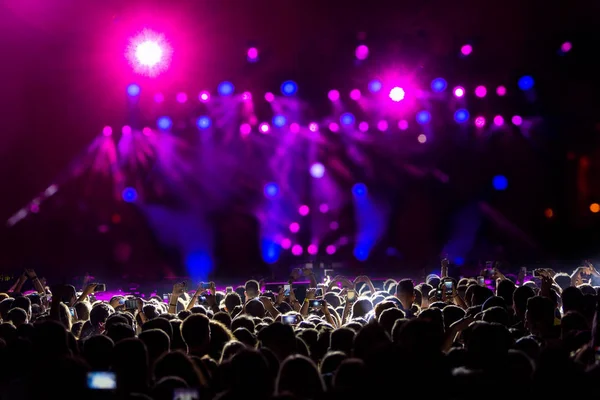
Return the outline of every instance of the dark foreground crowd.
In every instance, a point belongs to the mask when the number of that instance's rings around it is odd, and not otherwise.
[[[431,275],[417,285],[411,280],[388,280],[377,286],[365,275],[352,280],[338,276],[320,285],[311,270],[293,270],[289,285],[263,292],[258,282],[252,280],[240,287],[216,292],[214,283],[200,284],[197,290],[187,293],[184,283],[175,284],[169,297],[142,299],[131,296],[116,296],[105,302],[96,300],[93,294],[104,288],[97,284],[87,284],[80,293],[71,285],[46,286],[31,269],[26,271],[7,293],[0,293],[0,399],[49,399],[120,398],[165,400],[220,399],[297,399],[430,398],[453,399],[490,398],[561,398],[565,396],[600,397],[598,386],[600,351],[598,288],[593,285],[600,275],[589,262],[569,275],[540,268],[527,281],[524,270],[517,276],[505,276],[496,268],[479,277],[455,279],[447,276],[448,265],[444,259],[440,275]],[[303,289],[293,283],[303,276],[312,282]],[[34,293],[20,294],[27,280],[35,287]]]

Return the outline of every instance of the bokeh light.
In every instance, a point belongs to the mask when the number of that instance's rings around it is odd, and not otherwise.
[[[454,113],[454,117],[455,121],[459,123],[463,123],[466,122],[469,118],[469,112],[465,109],[459,109]]]
[[[269,103],[274,101],[275,99],[275,97],[273,93],[269,92],[267,92],[264,97],[265,99],[265,101],[269,102]]]
[[[592,203],[590,206],[590,211],[593,213],[598,213],[600,210],[600,204],[596,203]]]
[[[339,100],[340,96],[339,90],[333,89],[328,92],[328,98],[333,102],[335,102]]]
[[[465,93],[465,89],[463,87],[459,86],[458,86],[453,89],[453,93],[455,97],[459,98],[463,97]]]
[[[447,87],[447,82],[442,78],[437,78],[433,80],[431,84],[431,87],[434,92],[440,92],[444,91]]]
[[[241,97],[243,101],[248,101],[252,100],[252,94],[249,92],[247,91],[243,93]]]
[[[398,123],[398,128],[401,130],[407,130],[409,126],[408,121],[406,120],[400,120]]]
[[[264,188],[264,193],[266,197],[276,197],[279,192],[279,187],[276,183],[270,182],[272,183],[267,183]]]
[[[516,115],[514,116],[513,116],[511,120],[514,125],[516,126],[520,126],[523,122],[523,120],[521,116]]]
[[[283,127],[286,123],[287,121],[286,117],[282,115],[278,115],[274,116],[272,121],[273,125],[279,128]]]
[[[176,97],[176,101],[179,103],[183,104],[183,103],[187,102],[188,98],[187,94],[183,92],[179,92],[181,93],[177,93]]]
[[[297,84],[293,81],[289,80],[291,81],[285,81],[281,86],[281,93],[286,96],[291,96],[295,94],[297,92],[298,88]]]
[[[356,259],[360,261],[366,261],[368,257],[368,250],[362,247],[356,247],[353,252]]]
[[[390,99],[396,102],[398,102],[402,101],[405,97],[405,92],[403,88],[399,87],[395,87],[390,90],[390,91],[389,95]]]
[[[338,132],[340,127],[339,126],[337,123],[333,122],[331,122],[328,126],[329,130],[332,132]]]
[[[310,244],[307,248],[307,250],[308,254],[312,255],[316,255],[318,252],[318,246],[315,244]]]
[[[103,135],[107,137],[111,136],[112,134],[112,128],[109,126],[105,126],[102,131]]]
[[[524,91],[527,91],[533,88],[534,84],[534,79],[530,76],[528,75],[524,75],[526,76],[523,76],[519,79],[518,84],[519,88]]]
[[[247,60],[250,62],[254,62],[258,61],[259,55],[258,49],[254,47],[252,47],[247,50]]]
[[[348,113],[343,113],[340,117],[340,121],[342,125],[350,125],[354,124],[355,120],[354,114],[346,112]]]
[[[498,126],[502,126],[504,123],[504,118],[500,115],[496,115],[493,120],[494,125]]]
[[[125,135],[130,135],[132,132],[132,128],[130,126],[126,125],[122,127],[122,134]]]
[[[506,87],[505,87],[501,85],[496,88],[496,92],[498,96],[502,96],[501,97],[506,95],[507,91]]]
[[[163,35],[147,29],[145,29],[131,39],[127,48],[126,57],[136,73],[150,77],[154,77],[167,69],[170,63],[173,50]]]
[[[355,51],[355,57],[359,60],[364,60],[368,57],[369,53],[369,48],[365,45],[358,45]]]
[[[318,124],[314,122],[310,122],[312,123],[309,123],[309,130],[312,132],[317,132],[319,129]]]
[[[480,98],[482,98],[486,96],[487,92],[487,90],[485,86],[481,85],[479,86],[477,86],[475,90],[475,95]]]
[[[473,50],[473,49],[472,45],[468,44],[466,44],[461,47],[461,53],[463,56],[467,56],[471,54]]]
[[[270,126],[268,123],[264,122],[259,125],[259,132],[264,133],[262,134],[267,134],[270,130]]]
[[[319,179],[323,177],[325,172],[325,168],[323,164],[319,163],[314,163],[310,168],[310,175],[314,178]]]
[[[285,239],[282,239],[280,244],[283,249],[290,249],[292,245],[292,243],[291,239],[287,238],[283,238]]]
[[[326,252],[328,255],[332,255],[335,254],[337,249],[336,248],[334,245],[328,245],[326,248]]]
[[[380,120],[377,124],[377,129],[382,132],[388,131],[387,130],[389,126],[388,122],[385,120]]]
[[[123,191],[122,193],[122,197],[125,202],[134,202],[136,201],[138,196],[137,192],[134,188],[130,187],[126,187]]]
[[[160,103],[164,102],[165,99],[163,94],[159,92],[154,95],[154,100],[156,103]]]
[[[208,129],[211,125],[211,120],[209,117],[205,116],[202,116],[198,118],[196,122],[197,127],[202,130]]]
[[[553,217],[554,216],[554,212],[552,208],[546,208],[544,211],[544,213],[545,217],[549,219]]]
[[[379,92],[382,88],[383,86],[381,81],[376,79],[369,82],[368,88],[371,93],[375,93]]]
[[[291,133],[296,133],[300,132],[300,125],[297,123],[292,123],[289,125],[289,129]]]
[[[482,128],[486,125],[486,121],[485,117],[481,116],[477,116],[475,119],[475,126],[478,128]]]
[[[329,210],[329,206],[325,203],[321,203],[319,207],[319,211],[324,214],[328,212]]]
[[[365,196],[367,193],[367,188],[365,184],[363,183],[356,183],[352,188],[352,192],[355,196],[360,197]]]
[[[363,132],[367,132],[369,128],[369,124],[367,122],[363,121],[359,123],[358,126],[359,131]]]
[[[157,127],[161,130],[169,130],[172,126],[172,121],[169,117],[165,116],[161,117],[160,116],[157,120]]]
[[[503,191],[507,189],[508,187],[508,180],[505,176],[501,175],[497,175],[496,177],[495,175],[492,181],[493,188],[498,191]]]
[[[302,255],[303,251],[303,249],[301,245],[296,244],[296,245],[293,246],[291,251],[293,255],[298,256]]]
[[[204,103],[209,101],[210,99],[210,93],[207,91],[202,91],[201,93],[200,91],[198,98],[200,102],[204,102]]]
[[[299,223],[295,222],[292,222],[289,226],[289,228],[290,232],[295,233],[299,232],[300,228],[300,227]]]
[[[301,216],[307,216],[310,212],[310,208],[306,205],[301,205],[298,210],[298,211]]]
[[[140,86],[134,83],[128,85],[126,90],[128,95],[131,97],[135,97],[140,95],[141,90]]]
[[[428,111],[424,110],[419,112],[418,112],[416,116],[416,119],[419,124],[425,124],[429,123],[431,119],[431,115]]]
[[[427,138],[425,134],[422,134],[418,135],[417,139],[419,143],[423,144],[427,142]]]
[[[218,85],[218,93],[222,96],[228,96],[234,93],[234,86],[231,82],[225,81]]]
[[[250,134],[252,129],[250,124],[246,123],[244,123],[240,125],[240,134],[243,134],[241,135],[246,136]]]
[[[572,43],[567,41],[568,42],[565,42],[561,45],[560,50],[563,53],[568,53],[572,48]]]
[[[353,89],[352,91],[351,89],[349,96],[351,99],[356,101],[360,99],[361,97],[361,91],[358,89]]]

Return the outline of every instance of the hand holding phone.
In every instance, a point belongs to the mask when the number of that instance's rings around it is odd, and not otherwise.
[[[296,315],[285,315],[283,316],[282,317],[282,323],[288,325],[292,325],[296,324],[297,320],[297,319]]]
[[[96,284],[95,289],[94,287],[94,292],[105,292],[106,290],[106,285],[104,284]]]
[[[290,294],[291,286],[290,284],[286,284],[283,286],[284,292],[284,296],[288,297]]]
[[[233,292],[233,287],[231,286],[227,286],[226,289],[226,293],[228,294]]]
[[[355,301],[357,296],[356,291],[353,289],[348,289],[346,295],[346,297],[347,301],[351,303]]]
[[[320,308],[325,304],[324,300],[314,299],[309,301],[309,306],[312,308]]]
[[[124,304],[126,310],[133,310],[137,309],[137,304],[138,306],[137,299],[127,299]]]

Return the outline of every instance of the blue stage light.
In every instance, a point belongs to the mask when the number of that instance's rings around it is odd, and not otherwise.
[[[526,91],[532,89],[534,85],[534,79],[530,76],[526,75],[526,76],[521,77],[518,82],[518,85],[521,90]]]
[[[296,83],[293,81],[285,81],[281,86],[281,90],[282,94],[286,96],[290,96],[294,95],[297,91],[298,88]]]
[[[199,117],[196,122],[198,128],[204,130],[204,129],[208,129],[211,125],[211,120],[210,118],[206,116],[201,116],[203,117]]]
[[[416,119],[419,124],[426,124],[430,122],[431,118],[431,114],[427,111],[424,110],[417,113]]]
[[[141,90],[140,86],[134,83],[131,84],[127,86],[127,94],[131,97],[135,97],[140,95]]]
[[[378,80],[373,80],[369,83],[368,88],[371,93],[375,93],[379,92],[382,88],[382,82]]]
[[[354,255],[357,260],[362,261],[366,261],[368,257],[369,253],[368,249],[361,247],[356,247],[354,250]]]
[[[455,121],[459,123],[463,123],[467,121],[469,118],[469,112],[465,109],[460,109],[455,112],[454,117]]]
[[[279,128],[283,127],[286,124],[287,120],[285,116],[281,115],[276,115],[278,116],[274,116],[272,121],[274,126],[275,126]]]
[[[495,190],[502,191],[507,189],[508,187],[508,181],[506,177],[502,175],[498,175],[493,178],[493,179],[492,183]]]
[[[165,116],[158,118],[157,123],[157,127],[162,130],[167,130],[171,128],[172,126],[172,121],[169,117]]]
[[[137,191],[133,188],[132,187],[128,187],[124,189],[122,193],[122,197],[125,202],[132,202],[136,201],[138,194],[137,196]]]
[[[228,96],[234,93],[234,86],[231,82],[225,81],[221,83],[220,83],[218,87],[218,91],[220,95],[224,96]]]
[[[447,82],[442,78],[437,78],[433,80],[431,84],[431,87],[434,92],[440,92],[444,91],[447,87]]]
[[[267,184],[266,184],[264,188],[264,193],[266,197],[276,197],[279,192],[279,188],[277,184],[272,182]]]
[[[340,120],[340,121],[342,125],[350,125],[354,124],[355,120],[355,118],[353,114],[349,113],[345,113],[341,115]]]
[[[365,184],[361,183],[356,183],[352,188],[352,192],[354,195],[359,197],[364,196],[367,194],[367,188]]]

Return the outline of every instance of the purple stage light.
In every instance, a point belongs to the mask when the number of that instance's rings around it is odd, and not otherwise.
[[[502,126],[504,123],[504,118],[500,115],[496,115],[493,120],[494,124],[494,125],[498,126]]]
[[[142,133],[146,136],[150,136],[152,133],[152,132],[151,128],[147,127],[145,127],[142,129]]]
[[[244,123],[240,125],[240,133],[241,135],[246,136],[250,134],[251,132],[251,125],[247,123]]]
[[[111,136],[112,134],[112,128],[109,126],[105,126],[102,131],[103,135],[107,137]]]
[[[125,135],[130,135],[132,132],[132,128],[130,126],[126,125],[122,127],[122,134]]]
[[[380,120],[377,124],[377,129],[382,132],[388,131],[387,130],[389,126],[388,122],[385,120]]]
[[[298,256],[302,255],[303,251],[303,247],[297,244],[293,246],[291,251],[293,255]]]
[[[257,48],[253,47],[252,47],[248,49],[247,54],[247,60],[250,62],[254,62],[258,61],[259,53]]]
[[[338,90],[333,89],[328,92],[328,97],[330,101],[335,102],[339,100],[340,96],[340,94]]]
[[[485,126],[486,122],[486,121],[485,117],[481,116],[479,116],[475,118],[475,126],[479,128],[483,128]]]
[[[290,132],[295,133],[301,132],[300,131],[300,125],[297,123],[291,123],[289,126],[289,128]]]
[[[200,92],[198,97],[200,102],[208,102],[210,99],[210,93],[207,91],[204,91]]]
[[[181,92],[176,95],[176,101],[183,104],[183,103],[187,102],[188,98],[187,94],[183,92]]]
[[[369,128],[369,124],[367,122],[363,121],[358,124],[358,129],[362,132],[367,132]]]
[[[336,230],[340,227],[339,226],[338,222],[334,221],[332,221],[329,226],[331,230]]]
[[[292,244],[292,243],[291,239],[287,238],[285,238],[281,240],[281,247],[286,250],[291,248]]]
[[[571,51],[572,47],[572,43],[567,41],[562,44],[560,50],[562,51],[560,52],[566,53],[570,51]]]
[[[310,244],[307,248],[307,252],[311,255],[316,255],[318,252],[318,246],[314,244]]]
[[[339,130],[339,125],[337,123],[333,122],[331,122],[328,127],[331,132],[338,132]]]
[[[246,91],[242,95],[242,100],[244,101],[248,101],[252,100],[252,95],[251,93]]]
[[[502,86],[498,86],[496,90],[497,95],[501,97],[506,95],[507,90],[506,87]]]
[[[306,205],[301,205],[298,210],[299,214],[302,216],[307,216],[309,214],[310,210],[308,206]]]
[[[391,100],[395,102],[399,102],[403,100],[405,97],[405,91],[403,88],[399,87],[396,86],[390,90],[389,96]]]
[[[512,120],[511,120],[514,125],[519,126],[521,125],[523,121],[522,117],[516,115],[512,117]]]
[[[312,121],[309,125],[309,130],[312,132],[317,132],[319,128],[317,123],[313,122]]]
[[[273,102],[275,99],[275,97],[273,93],[269,92],[267,92],[264,97],[267,102]]]
[[[160,103],[164,102],[164,95],[161,93],[156,93],[154,96],[154,100],[156,103]]]
[[[136,73],[152,77],[156,76],[168,68],[171,60],[172,48],[166,40],[164,35],[146,29],[131,39],[126,54],[128,60]]]
[[[352,89],[349,95],[351,99],[356,101],[360,99],[361,97],[361,93],[359,89]]]
[[[259,131],[264,134],[266,134],[268,133],[270,129],[270,125],[268,123],[264,122],[259,125]]]
[[[297,233],[300,229],[300,227],[299,223],[295,222],[294,222],[289,225],[289,229],[291,233]]]
[[[314,163],[310,168],[310,173],[312,177],[318,179],[323,177],[325,172],[325,168],[323,164],[319,163]]]
[[[356,49],[355,51],[355,55],[358,60],[364,60],[368,57],[369,53],[369,50],[367,46],[365,45],[359,45]]]
[[[326,252],[328,255],[332,255],[335,254],[336,250],[337,250],[335,246],[333,245],[328,245],[326,248]]]
[[[322,213],[327,213],[329,211],[329,207],[326,203],[322,203],[319,207],[319,211]]]
[[[427,138],[425,134],[422,134],[418,135],[417,139],[419,143],[423,144],[427,142]]]
[[[400,120],[398,123],[398,128],[401,130],[407,130],[409,125],[407,120]]]
[[[465,93],[465,89],[463,87],[459,86],[458,86],[454,88],[453,91],[455,97],[459,98],[463,97]]]
[[[477,86],[475,90],[475,95],[480,98],[481,98],[485,97],[487,93],[487,88],[486,90],[485,86],[479,85],[481,86]]]
[[[461,51],[462,55],[467,56],[471,54],[473,50],[473,48],[470,44],[466,44],[461,47]]]

